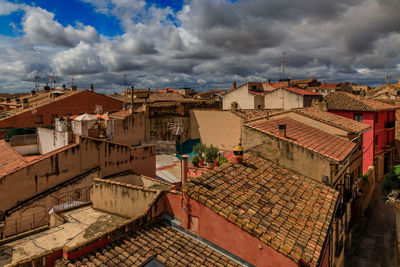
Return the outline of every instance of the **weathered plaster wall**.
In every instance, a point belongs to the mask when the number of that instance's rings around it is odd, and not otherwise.
[[[39,145],[39,152],[40,154],[44,154],[68,145],[68,132],[58,132],[51,129],[44,128],[39,127],[37,130]]]
[[[93,181],[92,198],[93,208],[104,210],[113,213],[128,217],[135,217],[143,215],[147,207],[153,200],[157,194],[157,190],[152,190],[118,182],[96,179]]]
[[[244,149],[256,152],[264,158],[283,166],[284,167],[311,178],[319,182],[322,182],[322,176],[325,175],[329,177],[331,176],[330,169],[330,164],[327,159],[311,151],[300,146],[298,146],[290,142],[283,141],[276,137],[265,134],[251,128],[244,126],[242,130],[242,145]]]
[[[145,134],[146,112],[137,112],[123,119],[114,119],[109,121],[109,127],[111,127],[113,132],[111,141],[118,143],[130,145],[138,145],[145,140]]]
[[[248,90],[248,85],[244,85],[228,93],[223,96],[223,100],[222,109],[225,110],[230,110],[232,102],[236,102],[238,104],[238,108],[241,109],[252,109],[257,108],[253,105],[255,104],[255,100],[254,99],[255,95],[249,93]]]
[[[303,96],[289,91],[284,89],[277,89],[266,95],[265,96],[264,101],[265,99],[265,108],[268,109],[281,109],[279,108],[287,109],[303,107]]]
[[[280,253],[274,250],[269,246],[243,230],[239,227],[228,221],[208,208],[191,199],[188,199],[188,209],[189,215],[198,218],[198,231],[195,233],[209,241],[230,252],[246,261],[250,262],[256,266],[272,266],[276,267],[297,266],[297,264],[287,257]],[[166,193],[164,200],[164,210],[180,220],[184,220],[185,212],[182,208],[180,195],[173,193]]]
[[[26,166],[0,178],[0,211],[6,210],[14,206],[18,203],[59,184],[99,166],[101,167],[102,176],[106,176],[128,170],[132,170],[139,174],[155,177],[155,150],[154,146],[147,146],[132,148],[128,146],[112,143],[90,138],[81,137],[78,144],[68,146],[63,149],[57,150],[57,153],[45,155],[43,158],[37,159]]]
[[[241,130],[242,122],[241,118],[233,114],[229,111],[201,110],[192,110],[191,115],[191,139],[200,139],[202,143],[206,144],[208,146],[212,144],[222,150],[232,150],[235,145],[239,144],[241,135]]]
[[[4,237],[30,230],[39,224],[44,220],[44,223],[47,222],[47,217],[48,211],[56,205],[73,201],[87,201],[90,195],[86,195],[88,187],[92,185],[93,178],[100,177],[101,173],[99,167],[91,172],[73,179],[69,182],[53,189],[29,201],[22,203],[12,210],[7,211],[4,232]]]

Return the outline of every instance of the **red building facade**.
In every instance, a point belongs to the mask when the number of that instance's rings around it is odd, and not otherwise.
[[[371,129],[363,134],[363,171],[366,172],[369,166],[375,166],[376,177],[380,180],[385,174],[389,172],[393,162],[395,131],[395,115],[396,107],[388,104],[373,100],[363,99],[353,95],[341,92],[342,93],[332,93],[326,96],[328,111],[338,115],[362,122],[371,126]]]

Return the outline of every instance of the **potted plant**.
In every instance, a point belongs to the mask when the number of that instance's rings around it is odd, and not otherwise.
[[[218,162],[219,166],[220,166],[228,162],[228,160],[225,156],[221,156],[218,160]]]
[[[198,167],[199,167],[199,164],[200,160],[199,156],[194,156],[192,160],[192,162],[193,166]]]
[[[214,162],[215,161],[217,160],[219,151],[218,148],[212,145],[211,146],[206,148],[205,155],[205,159],[207,162],[207,167],[211,168]]]
[[[193,151],[198,154],[199,158],[199,166],[204,166],[204,156],[206,148],[206,146],[204,144],[201,143],[197,144],[197,145],[193,147]]]

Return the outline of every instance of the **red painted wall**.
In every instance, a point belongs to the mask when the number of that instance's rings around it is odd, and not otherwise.
[[[117,111],[122,109],[122,102],[112,98],[86,90],[70,96],[37,108],[37,113],[32,115],[32,110],[11,117],[0,121],[0,128],[33,128],[39,126],[50,126],[54,124],[51,121],[52,114],[64,115],[70,114],[94,113],[95,105],[101,105],[103,109],[103,112],[112,111]],[[39,124],[36,124],[36,115],[43,115],[43,123]]]
[[[198,218],[198,235],[203,238],[213,243],[239,257],[246,261],[258,266],[272,266],[276,267],[297,266],[297,264],[289,258],[269,247],[263,242],[243,230],[239,227],[217,214],[210,209],[191,199],[188,199],[188,206],[189,214]],[[182,220],[184,217],[184,212],[181,206],[181,196],[173,193],[169,193],[165,195],[164,204],[164,209],[178,219]],[[258,248],[261,244],[262,249]]]
[[[395,129],[385,129],[385,123],[389,121],[395,120],[395,110],[390,111],[372,112],[362,112],[363,116],[363,123],[370,125],[372,128],[363,134],[363,147],[364,145],[363,154],[364,152],[363,161],[363,172],[367,171],[369,166],[373,166],[374,155],[382,151],[386,144],[393,141],[395,137]],[[354,119],[354,111],[328,111],[330,112],[347,118]],[[374,143],[377,138],[377,144]]]

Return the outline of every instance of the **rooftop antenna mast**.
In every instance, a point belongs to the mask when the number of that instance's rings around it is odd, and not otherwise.
[[[54,72],[53,74],[50,78],[50,80],[53,84],[53,89],[55,89],[56,83],[56,76]]]
[[[70,73],[71,79],[71,87],[75,86],[74,85],[74,74],[72,73]]]
[[[282,80],[285,79],[285,72],[286,60],[285,55],[286,57],[286,51],[283,51],[282,55],[281,70],[281,78]]]
[[[35,86],[35,91],[38,91],[39,85],[37,81],[38,81],[38,79],[42,78],[39,76],[35,76],[34,79],[35,79],[35,83],[34,88]]]

